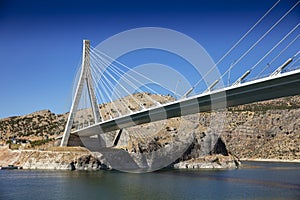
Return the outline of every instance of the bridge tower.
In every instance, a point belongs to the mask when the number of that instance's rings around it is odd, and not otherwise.
[[[82,59],[81,70],[78,83],[77,84],[74,97],[73,99],[68,118],[63,135],[60,146],[67,146],[70,137],[71,129],[73,125],[75,114],[75,112],[78,106],[82,93],[85,83],[88,90],[88,94],[93,113],[94,118],[95,122],[96,123],[100,122],[101,116],[100,118],[100,113],[92,82],[91,78],[90,65],[90,41],[88,40],[83,40],[83,50]]]

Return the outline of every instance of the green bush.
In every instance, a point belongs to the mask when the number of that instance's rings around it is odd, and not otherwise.
[[[47,139],[43,139],[41,140],[31,141],[30,143],[32,147],[37,146],[39,146],[47,143],[51,141],[52,140]]]

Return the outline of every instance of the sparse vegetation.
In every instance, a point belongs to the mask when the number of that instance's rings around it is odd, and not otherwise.
[[[36,112],[25,116],[5,118],[0,120],[0,126],[1,140],[10,143],[12,138],[24,139],[28,139],[34,142],[39,140],[39,142],[34,143],[35,146],[46,142],[47,141],[43,141],[45,137],[49,138],[53,138],[63,131],[65,123],[66,115],[56,115],[47,110]]]
[[[31,146],[33,147],[42,145],[47,143],[53,140],[51,139],[44,139],[40,140],[37,140],[30,142]]]

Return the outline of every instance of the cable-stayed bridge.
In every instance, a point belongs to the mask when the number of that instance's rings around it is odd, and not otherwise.
[[[197,94],[192,93],[199,84],[204,81],[204,78],[215,70],[217,65],[237,47],[242,41],[272,10],[280,2],[278,1],[268,10],[230,50],[215,64],[207,71],[205,75],[188,90],[183,94],[178,94],[173,90],[169,92],[178,97],[169,102],[161,102],[152,97],[149,93],[159,94],[160,90],[156,91],[146,84],[142,90],[141,86],[141,78],[158,85],[160,84],[139,72],[134,70],[96,49],[91,47],[88,40],[83,40],[83,50],[82,63],[78,75],[77,83],[75,85],[73,100],[69,116],[61,144],[61,146],[67,146],[71,134],[81,137],[91,137],[113,131],[121,130],[116,135],[114,143],[116,143],[123,129],[134,126],[166,119],[215,110],[222,109],[233,106],[288,96],[300,94],[300,70],[297,66],[299,59],[299,49],[296,48],[294,54],[284,58],[282,56],[285,51],[294,45],[299,37],[299,33],[287,44],[278,53],[258,74],[253,80],[247,80],[247,78],[267,57],[273,53],[275,49],[292,36],[293,36],[298,29],[300,22],[291,28],[282,38],[251,67],[243,70],[244,72],[239,78],[229,85],[220,84],[236,65],[251,51],[300,3],[298,2],[291,8],[280,18],[247,50],[218,78],[209,84],[202,92]],[[77,112],[84,112],[89,109],[92,116],[92,120],[78,126],[74,123]],[[282,61],[271,73],[264,77],[259,76],[279,59]],[[103,103],[111,102],[111,113],[104,113],[99,110],[99,104]],[[143,93],[144,97],[152,105],[145,105],[142,100],[135,97],[132,93]],[[122,84],[117,83],[122,79]],[[131,72],[127,76],[126,72]]]
[[[137,125],[180,116],[210,111],[213,109],[223,108],[271,99],[300,94],[300,70],[295,70],[272,77],[268,77],[242,84],[228,87],[210,92],[178,100],[173,102],[147,109],[142,110],[138,112],[97,123],[90,126],[73,131],[72,134],[76,134],[79,136],[91,136],[121,129]],[[224,100],[226,101],[226,105],[224,105]],[[214,105],[212,108],[212,101]]]
[[[94,115],[98,120],[92,125],[68,132],[83,137],[96,135],[129,127],[142,124],[170,118],[202,112],[204,112],[222,108],[271,99],[300,94],[300,69],[297,69],[282,73],[282,70],[290,64],[292,59],[289,59],[280,66],[269,76],[255,80],[244,82],[242,81],[248,73],[246,73],[232,85],[224,88],[213,90],[211,84],[210,89],[200,94],[189,97],[185,96],[175,101],[163,104],[154,104],[155,106],[148,108],[144,108],[141,110],[102,121],[95,97],[95,95],[92,95],[94,90],[90,85],[87,78],[81,78],[81,80],[86,81],[87,85],[86,89],[87,89],[90,95],[90,103],[93,109]],[[78,85],[83,88],[84,81]],[[86,45],[89,41],[84,41]]]

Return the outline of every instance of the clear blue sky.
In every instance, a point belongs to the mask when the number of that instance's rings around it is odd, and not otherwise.
[[[87,39],[91,40],[91,45],[95,46],[102,41],[111,36],[122,31],[134,28],[152,26],[164,27],[176,30],[186,34],[200,43],[216,61],[273,5],[277,0],[231,0],[225,1],[221,0],[175,1],[107,1],[75,0],[71,1],[57,0],[1,0],[0,6],[0,118],[17,115],[21,115],[44,109],[48,109],[56,113],[63,113],[68,111],[71,100],[71,92],[73,79],[81,56],[82,40]],[[284,35],[286,31],[290,29],[300,21],[299,5],[289,17],[273,35],[266,39],[265,47]],[[275,16],[280,16],[294,4],[297,0],[282,0],[279,6],[265,22],[265,26],[260,26],[249,39],[256,39],[259,31],[264,31],[266,26],[274,23]],[[298,46],[294,46],[289,53],[294,53]],[[240,52],[246,49],[241,48]]]

